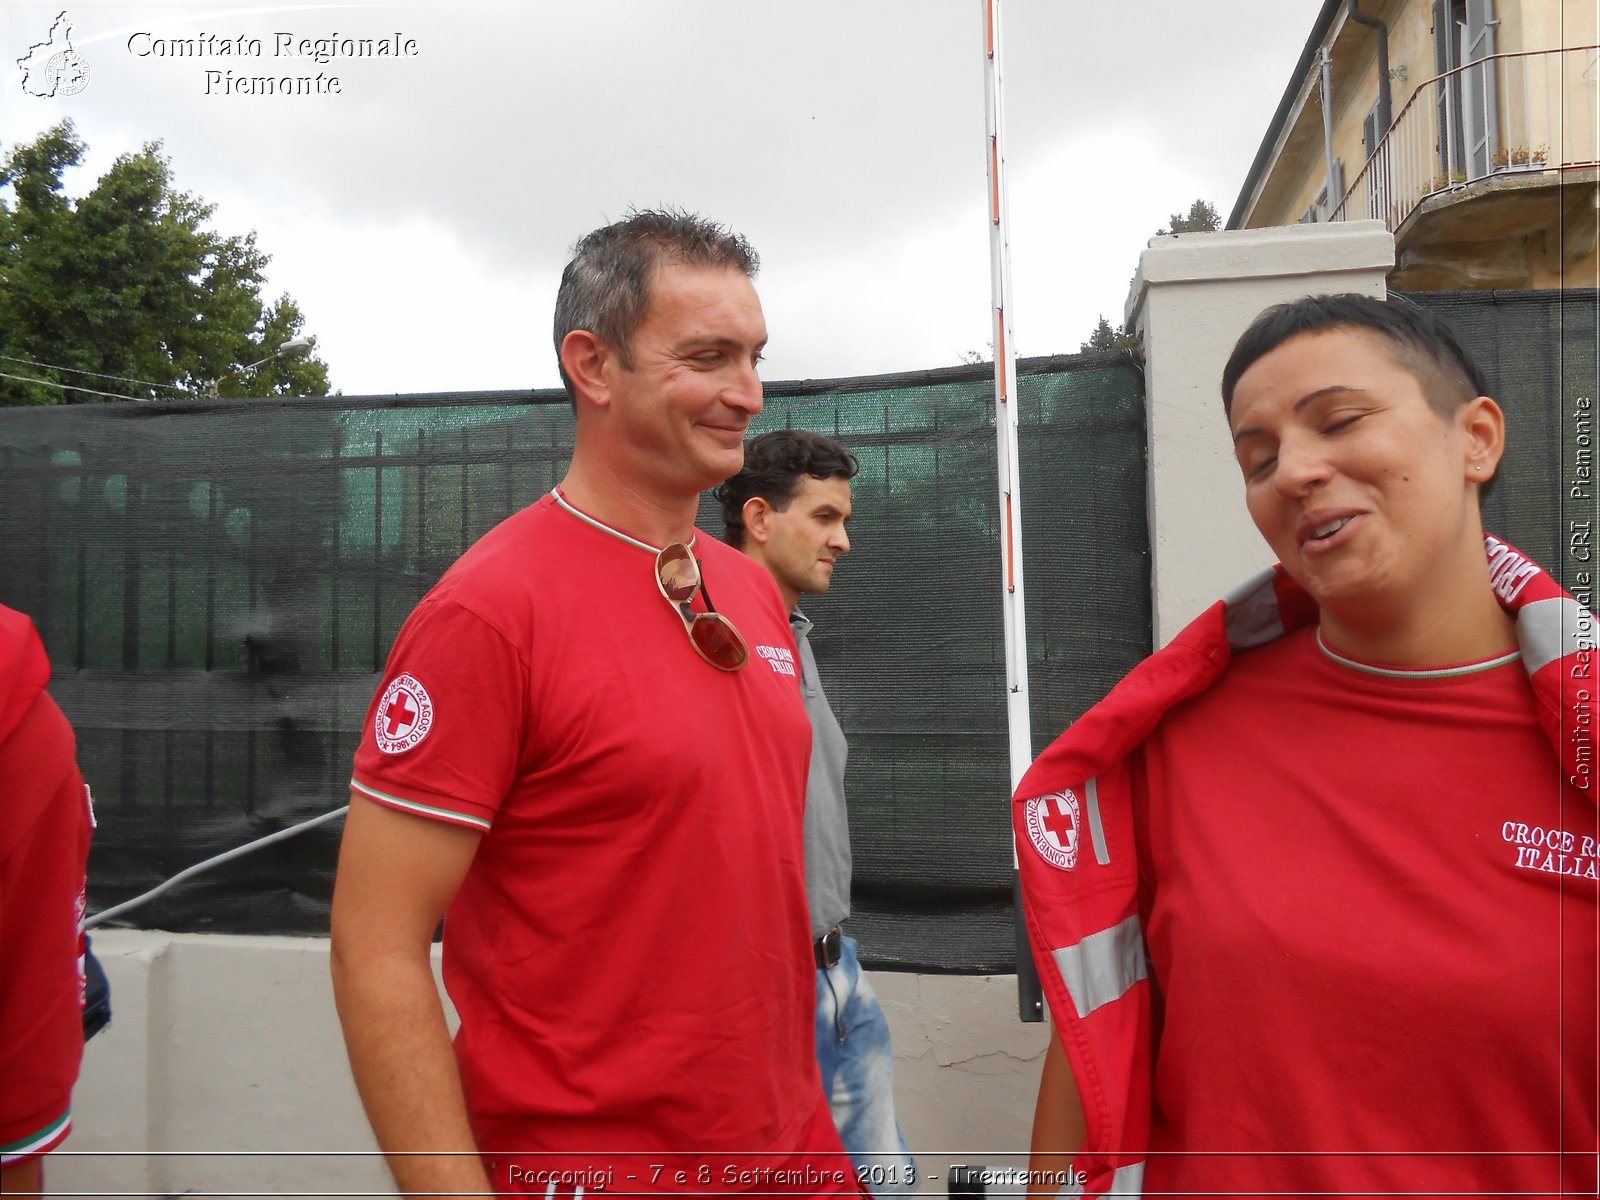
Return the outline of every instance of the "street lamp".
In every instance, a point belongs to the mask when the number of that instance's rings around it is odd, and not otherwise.
[[[207,399],[220,400],[218,386],[221,381],[253,370],[267,363],[285,358],[297,357],[308,352],[312,346],[310,339],[302,336],[297,336],[282,343],[277,350],[260,360],[242,367],[237,368],[209,381],[206,386]]]

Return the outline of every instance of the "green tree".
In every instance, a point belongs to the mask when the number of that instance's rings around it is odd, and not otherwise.
[[[1080,344],[1080,353],[1101,350],[1138,349],[1141,344],[1137,333],[1127,331],[1120,323],[1113,328],[1105,316],[1101,315],[1098,324],[1088,340]]]
[[[1175,213],[1170,216],[1170,226],[1156,231],[1156,236],[1167,236],[1181,233],[1218,231],[1221,224],[1221,219],[1216,209],[1203,199],[1196,199],[1190,207],[1187,215]]]
[[[1172,234],[1215,231],[1220,228],[1221,219],[1216,209],[1204,199],[1196,199],[1191,205],[1187,214],[1175,213],[1171,215],[1169,226],[1156,230],[1156,236],[1168,236]],[[1114,328],[1102,314],[1097,326],[1088,340],[1080,344],[1080,353],[1097,350],[1120,349],[1140,349],[1141,343],[1137,333],[1127,330],[1120,324]]]
[[[269,257],[257,248],[255,234],[225,237],[206,227],[215,207],[174,188],[169,164],[158,142],[119,157],[88,194],[74,201],[63,192],[63,173],[81,162],[86,148],[68,120],[8,153],[0,171],[0,375],[30,377],[44,384],[0,377],[0,405],[74,403],[114,398],[167,399],[203,395],[206,381],[219,378],[222,396],[325,395],[329,389],[327,366],[314,356],[280,359],[246,374],[222,378],[266,357],[303,330],[303,316],[289,295],[264,304],[260,294]]]

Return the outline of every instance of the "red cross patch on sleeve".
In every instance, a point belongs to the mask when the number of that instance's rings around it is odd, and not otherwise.
[[[1042,859],[1058,869],[1073,870],[1078,860],[1080,825],[1080,804],[1074,792],[1069,789],[1060,792],[1032,799],[1025,803],[1025,826],[1032,845]]]
[[[401,674],[392,680],[384,692],[374,718],[374,735],[377,748],[385,754],[398,755],[413,749],[426,737],[433,723],[434,711],[430,696],[421,683],[409,674]]]

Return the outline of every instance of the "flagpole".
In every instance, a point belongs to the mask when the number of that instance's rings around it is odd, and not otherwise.
[[[1007,192],[1005,173],[1001,0],[980,0],[983,15],[992,305],[1002,602],[1003,606],[1010,792],[1014,792],[1032,759],[1023,565],[1022,512],[1018,450],[1018,401],[1012,315]],[[1016,880],[1016,851],[1013,843],[1013,891],[1018,906],[1016,924],[1020,1018],[1025,1021],[1043,1020],[1043,1004],[1022,918],[1020,890]]]

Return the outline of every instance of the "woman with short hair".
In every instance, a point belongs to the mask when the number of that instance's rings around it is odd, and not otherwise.
[[[1324,295],[1267,310],[1240,339],[1223,375],[1223,398],[1251,518],[1281,563],[1206,612],[1058,739],[1022,780],[1015,807],[1027,921],[1056,1028],[1041,1084],[1033,1141],[1037,1195],[1068,1184],[1089,1194],[1521,1194],[1596,1191],[1598,828],[1592,783],[1595,619],[1534,564],[1483,530],[1478,502],[1505,450],[1505,420],[1464,347],[1440,321],[1406,303]]]

